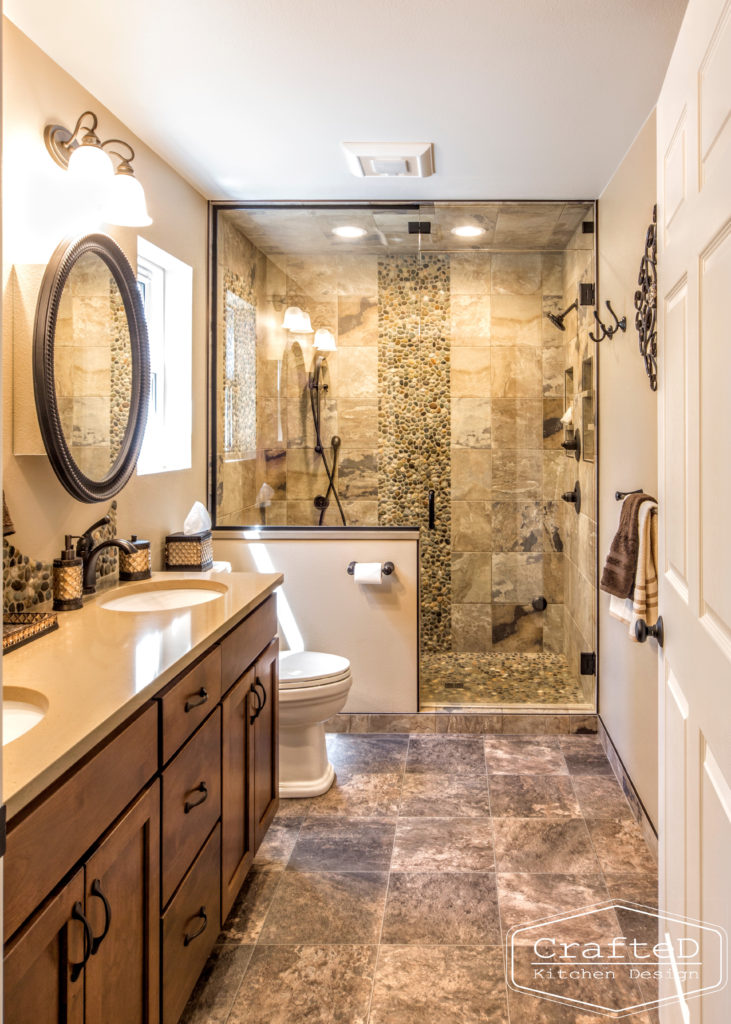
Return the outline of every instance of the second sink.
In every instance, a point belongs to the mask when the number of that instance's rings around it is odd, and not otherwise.
[[[112,611],[134,613],[168,611],[190,607],[219,599],[227,592],[227,587],[223,584],[208,580],[161,580],[128,589],[124,587],[124,592],[112,596],[101,602],[100,607]]]

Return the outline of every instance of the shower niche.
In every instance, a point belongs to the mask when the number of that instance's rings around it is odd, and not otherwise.
[[[580,301],[595,282],[593,203],[479,203],[214,205],[211,272],[215,309],[212,343],[212,497],[216,527],[307,528],[420,528],[420,698],[422,706],[594,707],[594,679],[580,673],[580,652],[596,650],[595,395],[591,308]],[[580,480],[582,503],[580,516],[560,500]]]

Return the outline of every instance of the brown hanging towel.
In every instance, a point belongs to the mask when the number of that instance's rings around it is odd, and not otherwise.
[[[627,598],[632,594],[637,567],[639,547],[639,512],[642,502],[656,500],[645,493],[627,495],[623,502],[618,530],[611,544],[602,575],[600,584],[601,590],[620,598]]]

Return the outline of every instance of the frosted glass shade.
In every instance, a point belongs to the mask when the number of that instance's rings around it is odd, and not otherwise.
[[[138,227],[151,225],[152,220],[147,210],[144,190],[141,184],[131,173],[116,173],[110,191],[109,209],[107,215],[108,222],[116,225]]]
[[[336,351],[336,344],[334,336],[330,330],[326,329],[318,329],[315,333],[313,344],[315,349],[322,352]]]
[[[285,312],[282,326],[285,329],[294,333],[313,333],[309,314],[305,312],[298,307],[288,307]]]
[[[111,159],[99,146],[91,144],[83,144],[73,149],[69,158],[68,169],[71,176],[77,181],[97,185],[110,185],[113,177],[113,167]]]

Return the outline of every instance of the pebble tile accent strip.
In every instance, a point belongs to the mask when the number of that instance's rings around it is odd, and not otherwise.
[[[35,560],[24,554],[14,545],[4,538],[3,547],[3,609],[5,613],[14,613],[41,610],[49,610],[53,599],[52,586],[52,563]],[[117,548],[108,548],[101,553],[97,562],[97,580],[118,574]],[[117,536],[117,504],[114,500],[109,509],[110,523],[93,534],[94,543]]]

